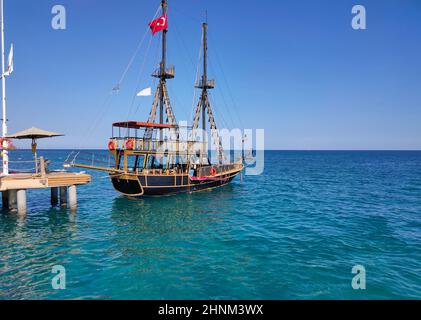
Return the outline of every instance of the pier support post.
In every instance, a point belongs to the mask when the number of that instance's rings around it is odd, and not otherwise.
[[[16,212],[17,208],[17,191],[15,190],[9,190],[8,195],[8,206],[10,211],[15,212]]]
[[[2,205],[3,209],[7,209],[9,208],[9,204],[8,195],[9,191],[3,191],[2,194]]]
[[[53,207],[58,205],[58,188],[56,187],[52,187],[51,190],[51,204]]]
[[[43,156],[40,156],[40,169],[41,177],[45,178],[46,176],[46,172],[45,161]]]
[[[18,190],[17,193],[17,210],[19,215],[26,215],[27,206],[26,199],[26,190]]]
[[[67,207],[67,187],[60,187],[60,206],[63,207]]]
[[[69,206],[71,210],[76,210],[77,208],[77,189],[75,185],[73,185],[68,188],[69,196]]]

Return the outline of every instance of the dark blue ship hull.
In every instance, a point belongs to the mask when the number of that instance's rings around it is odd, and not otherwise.
[[[193,180],[187,175],[178,175],[174,176],[170,175],[167,176],[126,174],[116,177],[111,175],[111,180],[113,185],[116,190],[124,195],[131,197],[154,196],[158,196],[175,194],[196,192],[223,186],[229,183],[239,174],[241,170],[229,173],[214,178],[210,177],[202,179]]]

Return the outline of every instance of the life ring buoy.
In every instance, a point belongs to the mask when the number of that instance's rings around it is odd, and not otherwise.
[[[111,151],[115,150],[115,144],[113,140],[110,140],[108,144],[108,149]]]
[[[126,142],[126,149],[129,150],[133,150],[134,148],[134,139],[128,139]]]
[[[0,149],[5,150],[13,149],[14,148],[12,140],[8,138],[0,138]],[[6,144],[6,147],[3,146],[4,142],[8,142]]]
[[[213,176],[217,175],[215,174],[217,173],[215,168],[213,166],[210,171],[210,175]]]

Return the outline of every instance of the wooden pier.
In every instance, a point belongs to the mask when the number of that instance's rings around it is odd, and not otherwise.
[[[76,210],[77,206],[77,186],[86,184],[91,181],[91,176],[87,174],[74,172],[60,171],[45,172],[42,164],[40,174],[30,174],[22,173],[0,176],[0,190],[2,194],[3,209],[17,212],[21,215],[25,215],[27,210],[26,197],[26,191],[32,189],[42,189],[51,188],[51,205],[55,206],[60,203],[60,207],[68,207],[72,210]]]
[[[8,135],[8,119],[6,111],[6,77],[11,75],[13,71],[13,55],[12,46],[9,56],[7,70],[6,70],[4,34],[3,0],[0,0],[0,36],[1,48],[0,52],[1,62],[0,72],[1,84],[2,130],[0,140],[0,154],[2,166],[2,173],[0,176],[0,190],[2,193],[2,201],[4,210],[16,211],[21,215],[25,215],[27,210],[26,191],[32,189],[51,189],[51,204],[54,206],[58,204],[58,198],[60,198],[60,204],[63,208],[69,206],[71,210],[77,209],[77,186],[89,183],[91,180],[91,176],[83,173],[79,173],[63,171],[49,171],[48,168],[49,161],[44,161],[43,157],[37,158],[37,139],[49,138],[63,136],[63,134],[48,131],[32,127],[26,130],[16,133],[12,135]],[[32,141],[31,147],[34,159],[35,168],[35,172],[31,173],[21,173],[9,171],[9,151],[14,149],[12,139],[27,139]]]

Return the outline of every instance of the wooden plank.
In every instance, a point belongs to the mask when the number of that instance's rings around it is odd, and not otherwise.
[[[123,170],[119,170],[114,168],[110,168],[98,166],[94,166],[81,164],[71,164],[72,167],[84,168],[85,169],[90,169],[109,172],[115,173],[119,173],[124,172]]]
[[[36,189],[56,187],[62,186],[81,185],[91,182],[91,176],[87,174],[83,174],[70,172],[52,172],[43,177],[33,175],[23,174],[11,175],[0,177],[0,191],[12,190],[27,189]]]

